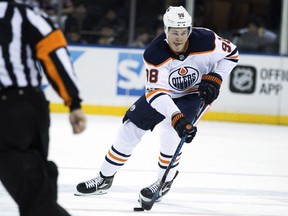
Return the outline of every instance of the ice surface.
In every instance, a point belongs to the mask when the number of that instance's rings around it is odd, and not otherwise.
[[[80,197],[73,195],[76,185],[81,181],[93,178],[97,175],[99,167],[114,138],[121,123],[121,117],[88,115],[88,128],[83,134],[73,135],[68,120],[68,114],[52,114],[50,151],[49,158],[59,165],[59,203],[75,216],[91,216],[140,215],[167,216],[171,215],[228,216],[288,216],[288,126],[282,126],[203,121],[198,124],[198,133],[192,144],[184,144],[183,152],[179,169],[180,173],[174,182],[173,186],[169,193],[161,202],[154,205],[151,211],[139,212],[133,212],[133,207],[140,207],[137,201],[139,191],[144,187],[149,185],[156,180],[156,175],[159,146],[158,127],[152,133],[148,132],[134,151],[129,160],[116,175],[112,188],[106,195]],[[17,206],[0,183],[0,216],[19,216]]]

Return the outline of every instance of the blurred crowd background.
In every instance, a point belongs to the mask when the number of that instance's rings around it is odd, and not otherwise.
[[[65,34],[70,44],[83,44],[109,46],[134,47],[139,47],[143,48],[157,35],[163,32],[163,26],[162,17],[166,9],[171,5],[181,5],[186,6],[187,0],[23,0],[25,3],[44,11],[51,17],[53,21],[59,25]],[[279,53],[279,35],[280,29],[282,0],[194,0],[193,11],[193,25],[196,27],[205,27],[214,31],[220,36],[229,39],[238,46],[239,50],[243,52],[266,53]]]

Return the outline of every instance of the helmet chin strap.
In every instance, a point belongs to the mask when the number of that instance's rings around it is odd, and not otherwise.
[[[164,30],[166,37],[166,41],[168,44],[168,31],[169,27],[164,26]]]

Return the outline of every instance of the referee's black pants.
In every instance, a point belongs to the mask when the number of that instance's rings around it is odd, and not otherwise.
[[[0,180],[9,193],[18,205],[21,216],[58,216],[69,215],[62,207],[57,204],[57,182],[58,170],[56,165],[51,161],[47,161],[49,137],[50,116],[49,115],[49,104],[45,98],[44,93],[39,88],[23,88],[21,89],[11,89],[0,91]]]

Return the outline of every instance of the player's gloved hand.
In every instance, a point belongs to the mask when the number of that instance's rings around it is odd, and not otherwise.
[[[200,98],[202,98],[206,104],[210,104],[218,97],[221,84],[222,84],[222,78],[219,74],[212,72],[209,73],[202,76],[202,79],[199,85],[199,93]]]
[[[186,135],[186,142],[189,143],[190,143],[195,136],[197,131],[197,128],[190,124],[189,120],[184,117],[183,113],[176,113],[176,114],[172,116],[172,125],[174,129],[175,129],[181,139],[182,138]]]

